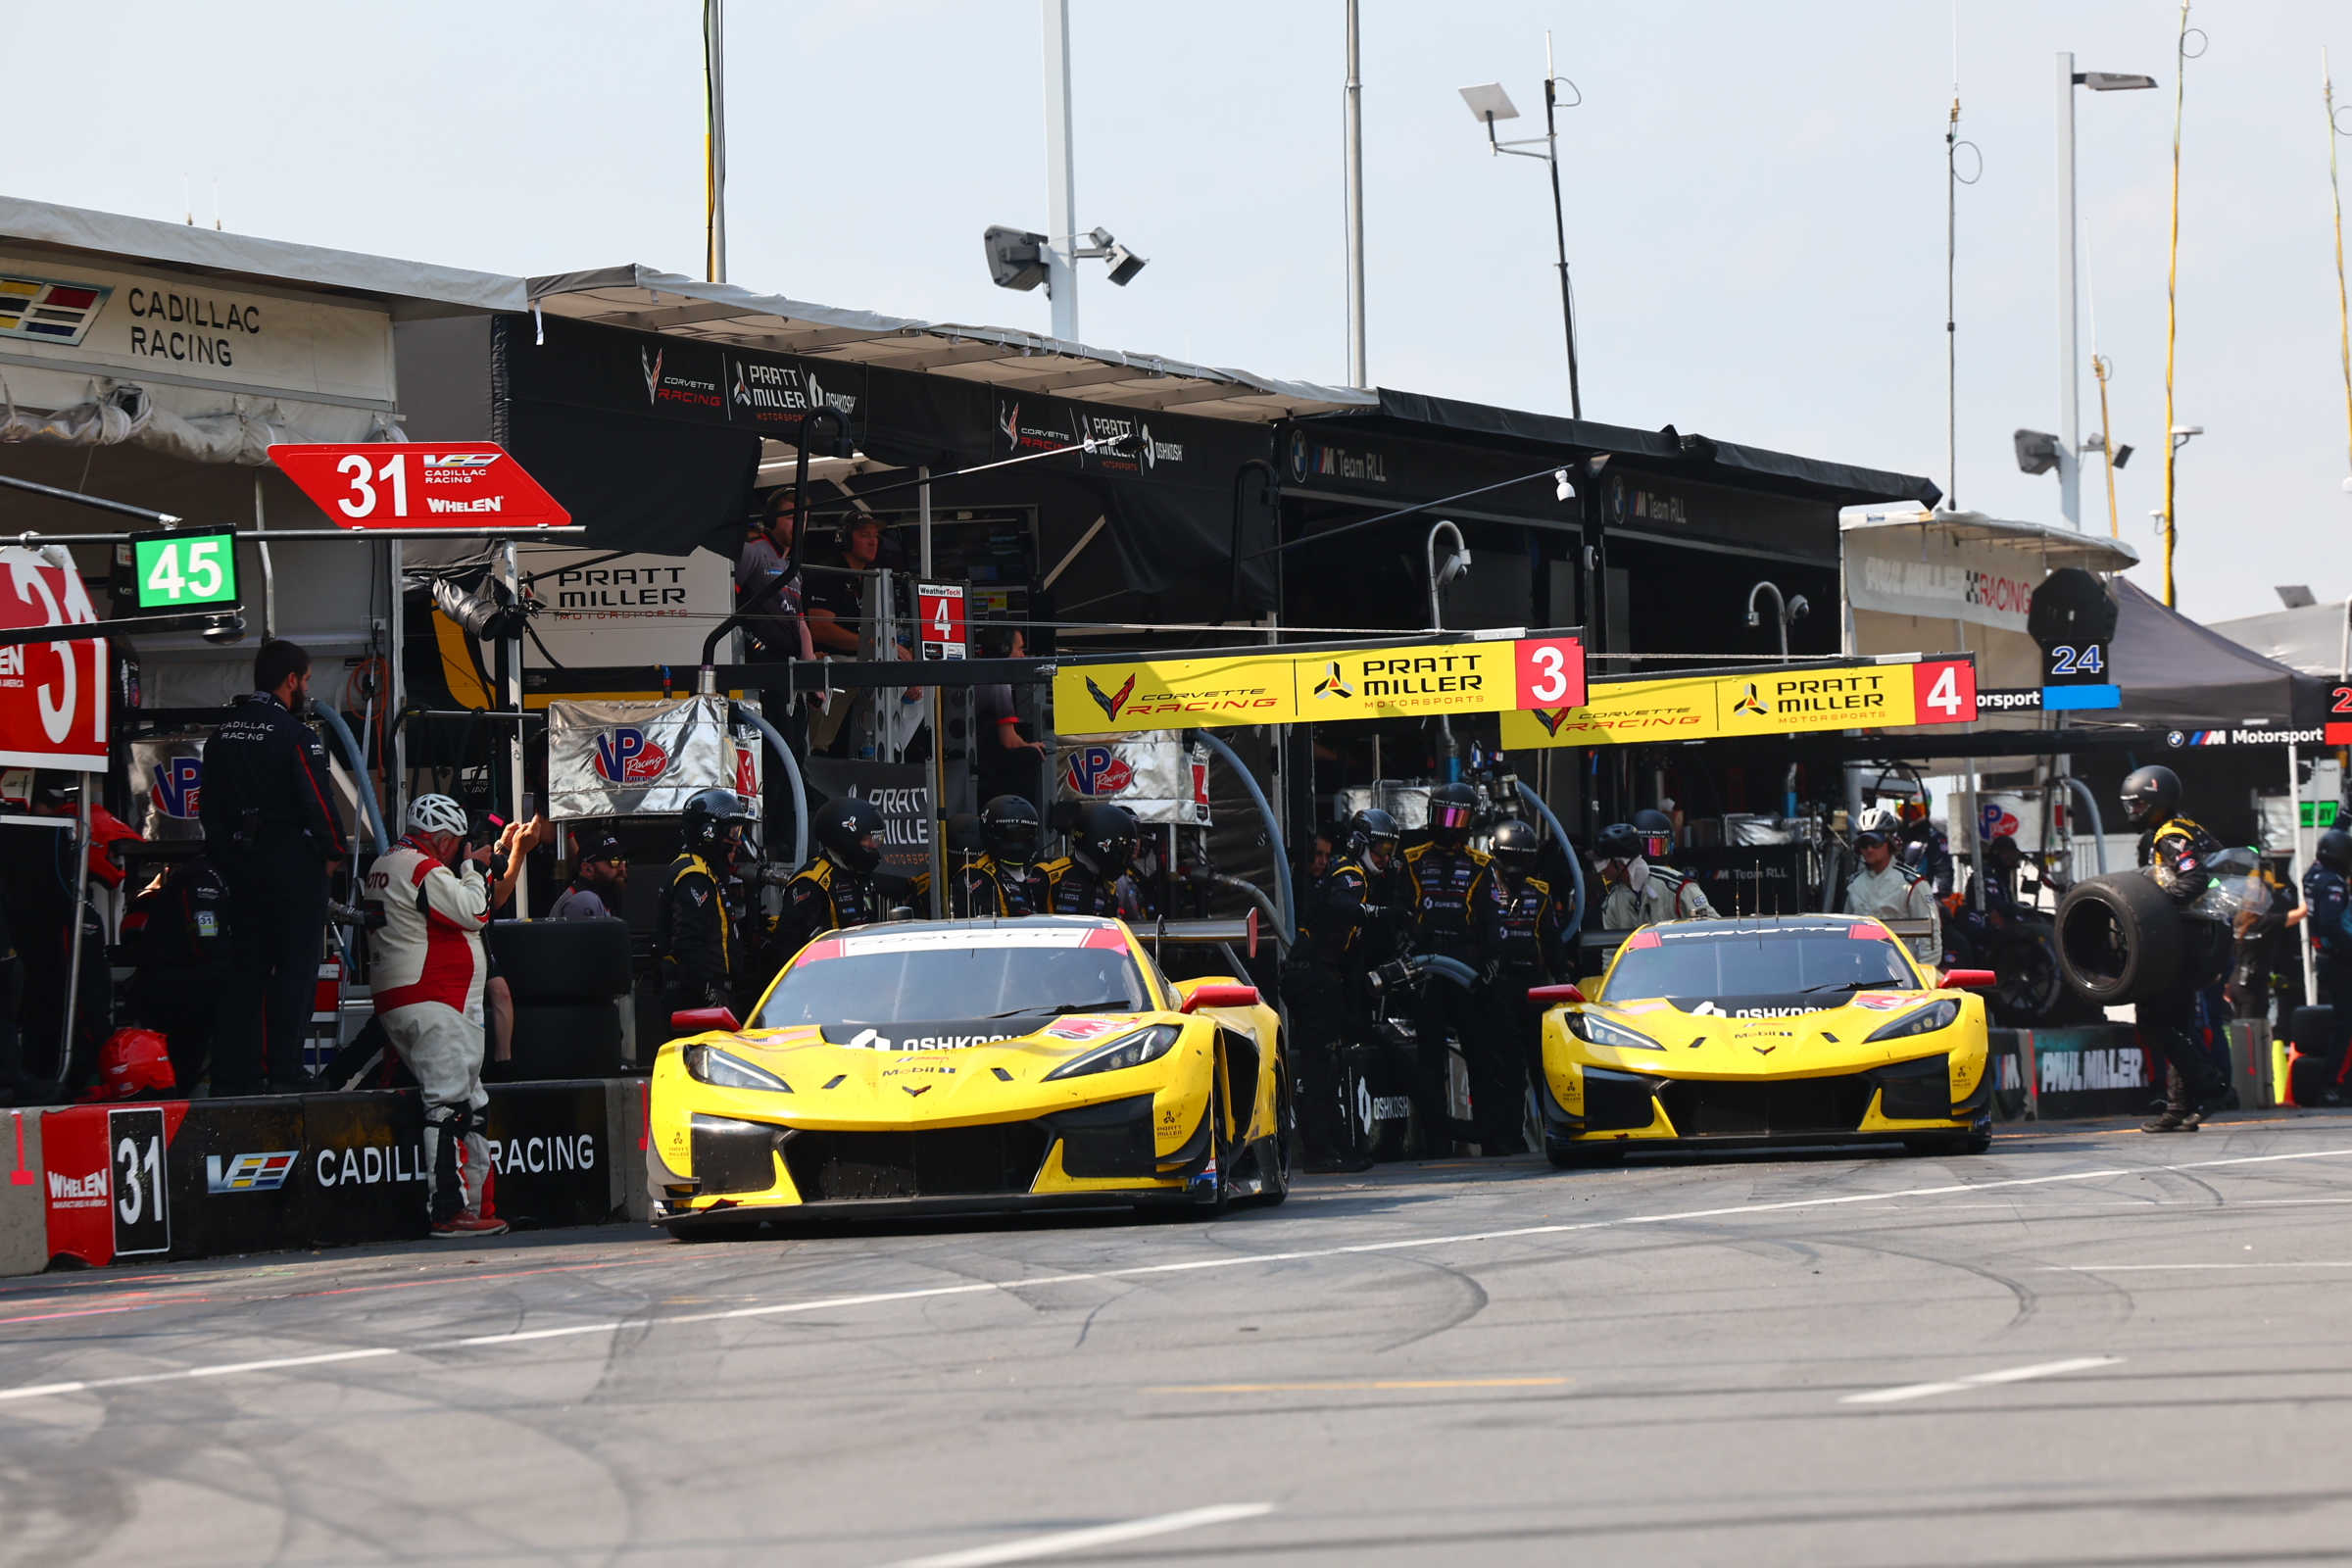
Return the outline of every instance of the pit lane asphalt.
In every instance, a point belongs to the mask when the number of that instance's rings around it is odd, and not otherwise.
[[[863,1226],[693,1247],[622,1227],[0,1282],[0,1564],[880,1564],[944,1561],[1831,1565],[2303,1563],[2351,1558],[2352,1359],[2343,1305],[2352,1275],[2352,1117],[2277,1111],[2230,1117],[2195,1135],[2156,1139],[2108,1125],[2007,1132],[1980,1158],[1849,1152],[1734,1155],[1557,1174],[1537,1160],[1449,1161],[1305,1180],[1289,1204],[1212,1222],[1078,1216]]]

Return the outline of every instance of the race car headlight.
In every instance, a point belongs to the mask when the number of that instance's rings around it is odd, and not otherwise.
[[[1955,999],[1946,999],[1883,1026],[1866,1038],[1869,1043],[1928,1034],[1949,1027],[1958,1019],[1961,1004]]]
[[[1567,1025],[1572,1033],[1591,1044],[1621,1049],[1663,1051],[1665,1047],[1648,1037],[1587,1011],[1570,1011],[1567,1016]]]
[[[699,1081],[719,1087],[792,1093],[790,1085],[776,1075],[706,1044],[685,1046],[681,1054],[683,1063],[690,1076]]]
[[[1181,1028],[1169,1025],[1155,1025],[1126,1036],[1075,1057],[1045,1075],[1047,1081],[1062,1079],[1140,1066],[1166,1054],[1181,1038]]]

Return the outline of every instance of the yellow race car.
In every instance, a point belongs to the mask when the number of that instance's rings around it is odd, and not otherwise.
[[[1835,914],[1663,923],[1641,929],[1624,941],[1592,998],[1573,985],[1537,988],[1530,999],[1549,1004],[1543,1023],[1544,1151],[1555,1166],[1604,1162],[1641,1150],[1899,1141],[1915,1152],[1981,1153],[1990,1146],[1990,1098],[1984,1003],[1961,988],[1993,984],[1991,971],[1954,970],[1939,978],[1876,920]]]
[[[724,1226],[793,1216],[1168,1203],[1220,1213],[1237,1199],[1278,1203],[1289,1191],[1291,1110],[1278,1018],[1250,986],[1222,979],[1170,984],[1125,923],[1102,918],[1035,917],[897,923],[851,928],[810,941],[773,980],[746,1027],[721,1008],[676,1014],[672,1027],[701,1031],[662,1047],[652,1077],[647,1155],[654,1219],[684,1238]]]

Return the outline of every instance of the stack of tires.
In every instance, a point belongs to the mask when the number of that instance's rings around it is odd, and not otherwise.
[[[2063,897],[2056,914],[2057,953],[2066,983],[2080,996],[2102,1007],[2137,1003],[2184,986],[2197,990],[2222,982],[2230,960],[2230,935],[2226,922],[2189,915],[2143,869],[2096,876],[2077,884]]]
[[[631,976],[629,928],[623,919],[611,917],[592,919],[499,921],[486,928],[485,938],[514,999],[514,1012],[511,1058],[497,1075],[509,1082],[616,1077],[621,1069],[622,1033],[617,1000],[629,995]]]

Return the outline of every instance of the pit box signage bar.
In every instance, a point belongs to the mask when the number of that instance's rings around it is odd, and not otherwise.
[[[1503,712],[1499,742],[1505,751],[1974,722],[1979,711],[1973,656],[1759,669],[1594,682],[1588,703]]]
[[[508,452],[493,443],[272,444],[270,458],[336,526],[352,529],[446,527],[454,531],[569,525],[572,516]]]

